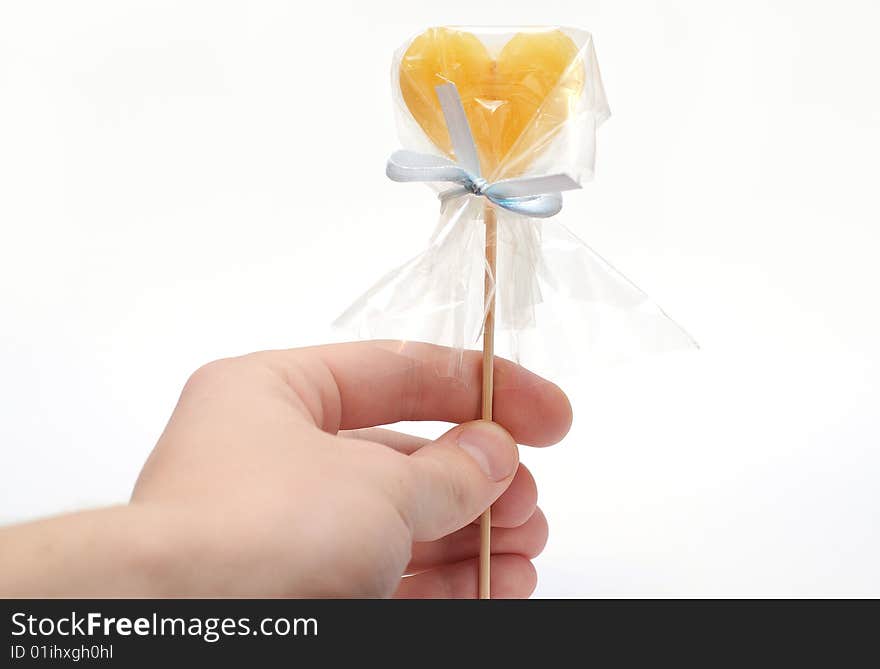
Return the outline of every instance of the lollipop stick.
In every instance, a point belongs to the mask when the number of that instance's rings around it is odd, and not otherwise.
[[[485,318],[483,334],[482,382],[482,419],[491,421],[493,417],[493,389],[495,310],[497,237],[497,228],[496,213],[492,205],[485,203],[484,218],[486,231],[485,244],[485,252],[486,270],[484,286],[484,300]],[[491,515],[491,507],[483,512],[480,519],[479,599],[490,599]]]

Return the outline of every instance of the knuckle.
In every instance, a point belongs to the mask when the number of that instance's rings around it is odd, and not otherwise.
[[[228,359],[220,359],[204,364],[193,372],[188,379],[184,387],[184,394],[203,391],[215,387],[228,379],[231,374],[235,373],[237,365],[236,360],[227,358]]]
[[[471,505],[471,501],[472,497],[471,490],[466,477],[454,474],[450,475],[445,476],[445,483],[447,490],[447,494],[449,501],[453,508],[461,510],[467,510]]]

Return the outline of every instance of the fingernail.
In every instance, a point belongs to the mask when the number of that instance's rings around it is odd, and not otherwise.
[[[457,444],[476,461],[487,477],[494,481],[504,480],[512,474],[516,465],[515,449],[510,436],[503,428],[496,424],[488,421],[476,421],[464,426],[458,436]]]

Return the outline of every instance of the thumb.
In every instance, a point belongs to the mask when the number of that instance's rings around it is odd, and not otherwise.
[[[461,528],[472,522],[501,495],[511,482],[518,466],[518,450],[515,442],[508,432],[496,423],[485,421],[474,421],[457,426],[435,441],[424,446],[408,457],[408,470],[410,474],[409,498],[402,511],[412,527],[414,541],[432,541]]]

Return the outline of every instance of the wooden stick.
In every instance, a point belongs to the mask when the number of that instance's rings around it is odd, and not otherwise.
[[[483,420],[491,421],[493,417],[494,353],[496,275],[497,241],[497,228],[496,213],[492,205],[487,202],[484,209],[485,235],[485,249],[486,271],[484,285],[484,298],[485,318],[483,334],[482,381],[482,407],[481,416]],[[491,507],[483,512],[480,519],[480,547],[478,592],[480,600],[491,598],[490,587],[491,529]]]

